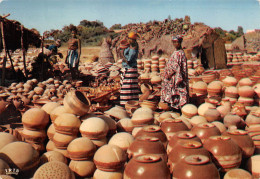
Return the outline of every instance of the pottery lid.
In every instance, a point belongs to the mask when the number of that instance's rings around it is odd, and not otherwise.
[[[107,111],[104,112],[104,113],[109,115],[118,119],[128,118],[128,115],[126,111],[123,107],[119,106],[116,105],[116,106]]]
[[[215,127],[215,125],[211,123],[201,123],[197,125],[198,127],[203,128],[211,128]]]
[[[232,138],[228,136],[210,136],[209,139],[217,141],[224,141],[229,140]]]
[[[159,138],[155,137],[145,136],[140,136],[136,138],[137,140],[146,141],[152,142],[156,142],[160,141]]]
[[[196,136],[193,132],[189,131],[181,131],[176,134],[178,138],[183,139],[190,139],[196,137]]]
[[[157,162],[161,160],[161,157],[157,155],[147,154],[145,155],[143,155],[134,157],[134,160],[138,161],[136,162],[145,163],[150,163]]]
[[[194,140],[181,140],[179,143],[182,147],[192,149],[194,149],[202,147],[202,143]]]
[[[249,133],[246,131],[237,129],[235,130],[229,130],[228,133],[234,135],[246,135]]]
[[[148,132],[152,132],[150,133],[155,132],[161,131],[161,128],[159,126],[155,125],[147,125],[149,126],[144,126],[142,130]]]
[[[200,165],[208,163],[210,161],[209,157],[202,155],[190,155],[184,158],[184,159],[186,163],[194,165]]]

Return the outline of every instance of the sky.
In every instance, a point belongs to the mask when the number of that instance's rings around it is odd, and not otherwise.
[[[131,23],[147,22],[151,20],[164,20],[170,15],[172,19],[179,18],[183,18],[188,14],[191,18],[192,23],[197,22],[202,22],[212,27],[220,27],[226,30],[237,30],[237,26],[242,26],[244,31],[254,29],[260,29],[260,1],[254,0],[0,0],[0,15],[11,14],[8,18],[19,21],[27,28],[36,28],[42,34],[44,31],[54,29],[61,29],[66,25],[72,24],[77,25],[84,19],[91,21],[98,20],[103,22],[105,26],[109,28],[114,24],[118,24],[119,23],[123,25]]]

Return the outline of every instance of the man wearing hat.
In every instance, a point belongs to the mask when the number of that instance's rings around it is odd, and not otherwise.
[[[173,37],[172,38],[172,42],[176,50],[175,50],[166,64],[165,69],[163,76],[162,86],[161,93],[161,101],[170,104],[170,105],[173,109],[180,110],[182,106],[186,104],[188,101],[189,91],[188,93],[189,88],[188,83],[187,59],[181,45],[182,41],[182,36],[178,35]]]
[[[128,35],[128,42],[127,44],[124,40],[120,46],[121,50],[121,52],[123,52],[122,56],[123,60],[122,64],[124,69],[121,91],[120,92],[120,103],[121,105],[125,105],[129,100],[134,100],[138,101],[139,99],[139,95],[140,91],[138,83],[138,79],[137,62],[138,54],[139,50],[137,41],[136,40],[138,36],[135,32],[130,32]]]

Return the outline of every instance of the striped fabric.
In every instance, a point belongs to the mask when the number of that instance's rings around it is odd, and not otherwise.
[[[139,100],[140,88],[139,90],[138,79],[138,75],[137,68],[130,68],[126,70],[124,76],[123,75],[122,85],[120,93],[120,103],[121,105],[125,105],[127,101],[131,100],[135,100],[137,101]]]
[[[78,52],[77,50],[68,50],[68,55],[66,60],[67,60],[69,68],[73,68],[78,66],[79,61]]]

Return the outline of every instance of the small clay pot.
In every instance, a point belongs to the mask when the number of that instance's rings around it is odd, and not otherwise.
[[[147,125],[149,126],[144,126],[135,136],[136,138],[141,136],[154,137],[158,138],[164,145],[166,148],[167,142],[167,138],[166,136],[159,126],[155,125]]]
[[[177,178],[186,179],[190,178],[199,179],[220,179],[220,176],[218,170],[214,164],[211,161],[209,157],[202,155],[190,155],[188,156],[187,156],[181,161],[176,164],[173,170],[173,178]]]
[[[234,168],[238,168],[240,166],[242,159],[242,152],[239,146],[232,140],[231,141],[231,137],[227,136],[210,136],[204,143],[204,147],[212,154],[214,163],[219,167],[221,168],[221,171],[226,172]]]
[[[215,108],[217,107],[210,107],[205,111],[204,116],[208,122],[218,121],[221,120],[221,116],[220,112]]]
[[[166,151],[162,143],[158,138],[152,137],[146,137],[142,136],[144,137],[137,137],[134,141],[129,147],[127,151],[129,159],[130,158],[145,154],[153,154],[157,155],[161,157],[166,161],[167,161],[167,156]]]
[[[195,133],[197,137],[199,137],[201,140],[203,144],[205,140],[211,136],[221,135],[221,133],[217,127],[213,124],[209,123],[200,123],[202,124],[198,124],[198,125],[193,127],[191,131]]]
[[[140,179],[144,178],[155,179],[163,178],[165,179],[169,179],[171,178],[169,169],[168,168],[165,162],[159,156],[153,155],[141,155],[143,156],[139,156],[135,157],[129,161],[129,162],[126,166],[124,172],[124,179],[133,179],[131,178]],[[143,172],[138,172],[141,170]]]

